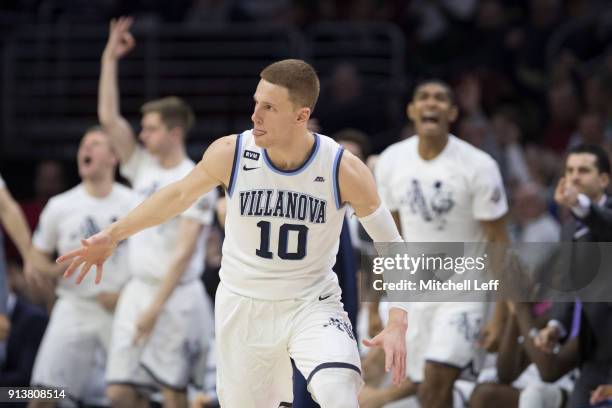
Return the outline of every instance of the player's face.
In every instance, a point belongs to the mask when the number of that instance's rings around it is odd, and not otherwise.
[[[111,148],[110,142],[105,134],[99,131],[93,131],[86,134],[81,140],[77,156],[78,168],[80,177],[84,180],[97,178],[103,175],[107,172],[113,172],[117,163],[117,159]]]
[[[157,112],[148,112],[143,115],[141,122],[141,126],[142,128],[139,137],[142,142],[149,153],[156,155],[162,154],[168,150],[171,146],[172,135],[170,131],[161,119],[161,115]]]
[[[407,109],[408,117],[412,120],[419,135],[427,137],[446,136],[449,131],[450,125],[457,117],[458,112],[456,107],[453,103],[447,88],[440,84],[434,83],[425,83],[416,90],[413,99]]]
[[[596,165],[596,156],[589,153],[576,153],[569,155],[566,162],[565,175],[567,181],[577,189],[579,193],[582,193],[591,198],[599,197],[605,190],[609,182],[609,176],[605,173],[600,173]]]
[[[295,128],[301,123],[305,126],[310,112],[309,108],[297,108],[290,99],[288,89],[282,86],[276,85],[262,79],[258,85],[254,97],[255,106],[251,118],[253,122],[253,134],[257,145],[264,148],[269,148],[285,144]]]

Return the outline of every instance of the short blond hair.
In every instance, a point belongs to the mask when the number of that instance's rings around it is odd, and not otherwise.
[[[319,95],[320,87],[319,79],[313,67],[309,64],[302,60],[296,59],[285,59],[269,65],[261,71],[260,78],[276,85],[282,86],[288,89],[290,100],[298,107],[308,107],[313,111]]]
[[[150,101],[141,106],[140,110],[143,115],[149,113],[156,112],[160,114],[161,120],[168,129],[178,127],[183,129],[185,136],[192,128],[195,121],[195,116],[193,110],[190,105],[180,98],[175,96],[170,96]]]

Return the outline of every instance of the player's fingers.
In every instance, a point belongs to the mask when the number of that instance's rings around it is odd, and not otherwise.
[[[56,263],[61,263],[68,260],[76,257],[81,255],[83,253],[83,249],[82,248],[78,248],[76,249],[71,251],[61,256],[60,256],[56,259]]]
[[[121,19],[121,32],[125,32],[128,31],[132,23],[132,18],[130,17],[123,16]]]
[[[72,276],[72,275],[80,265],[84,262],[85,262],[81,257],[74,259],[64,273],[64,278],[68,278]]]
[[[135,40],[133,36],[130,32],[125,32],[123,35],[122,39],[126,47],[131,48],[135,45]]]
[[[88,262],[86,262],[81,269],[81,271],[79,275],[76,280],[76,284],[80,284],[87,274],[93,265],[92,263]]]
[[[566,179],[565,177],[561,177],[559,180],[557,187],[559,189],[563,189],[565,187],[566,183]]]
[[[380,340],[378,336],[373,337],[375,338],[369,339],[363,339],[362,342],[365,346],[370,347],[376,347],[380,346]]]
[[[393,365],[393,363],[394,353],[392,349],[388,348],[386,348],[385,351],[385,371],[388,373]]]
[[[401,381],[402,369],[402,355],[401,351],[396,351],[394,354],[394,375],[396,382],[396,386],[397,384],[398,386]]]
[[[599,403],[603,396],[603,386],[599,385],[596,390],[592,392],[590,399],[590,404],[594,404]]]
[[[400,367],[395,365],[395,362],[392,368],[392,384],[396,386],[398,386],[400,382],[399,379],[399,375]]]
[[[398,360],[398,354],[395,350],[393,354],[392,368],[391,366],[392,372],[392,381],[394,385],[397,385],[398,383],[399,372],[400,368]]]
[[[98,284],[99,284],[102,278],[103,268],[103,264],[101,263],[99,263],[95,265],[96,267],[96,272],[95,283]]]

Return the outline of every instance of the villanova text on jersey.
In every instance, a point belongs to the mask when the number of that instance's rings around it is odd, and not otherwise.
[[[260,216],[282,218],[304,221],[315,224],[322,224],[326,222],[327,201],[299,192],[283,190],[265,189],[254,189],[256,190],[240,191],[240,212],[241,216]]]

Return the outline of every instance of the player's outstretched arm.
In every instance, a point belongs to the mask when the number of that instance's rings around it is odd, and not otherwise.
[[[120,102],[118,80],[118,60],[127,54],[135,45],[135,41],[129,30],[133,20],[124,16],[117,19],[113,19],[110,24],[109,37],[101,59],[101,66],[98,95],[98,120],[107,133],[122,163],[126,163],[136,147],[136,140],[133,130],[128,122],[120,113]]]
[[[14,199],[8,189],[4,188],[0,188],[0,219],[7,233],[18,249],[23,260],[27,262],[31,243],[31,233],[23,212],[18,204]]]
[[[368,167],[360,160],[349,152],[344,152],[340,166],[339,175],[340,194],[343,201],[347,202],[352,206],[362,225],[374,242],[402,242],[401,237],[391,214],[381,203],[374,178]],[[389,320],[387,326],[376,336],[371,340],[364,340],[364,344],[369,347],[381,347],[385,352],[385,371],[392,371],[393,384],[398,385],[404,380],[406,355],[405,337],[407,326],[407,312],[401,308],[392,306],[389,312]]]
[[[133,210],[125,217],[114,223],[99,233],[87,239],[82,241],[82,246],[58,258],[58,262],[73,260],[63,276],[68,278],[82,265],[81,271],[77,279],[77,283],[81,282],[92,266],[96,266],[96,284],[100,281],[102,274],[102,265],[111,254],[119,242],[142,230],[165,222],[183,212],[189,207],[201,196],[220,184],[227,186],[232,168],[236,137],[231,135],[219,139],[212,143],[206,151],[202,159],[192,171],[182,179],[159,190]]]

